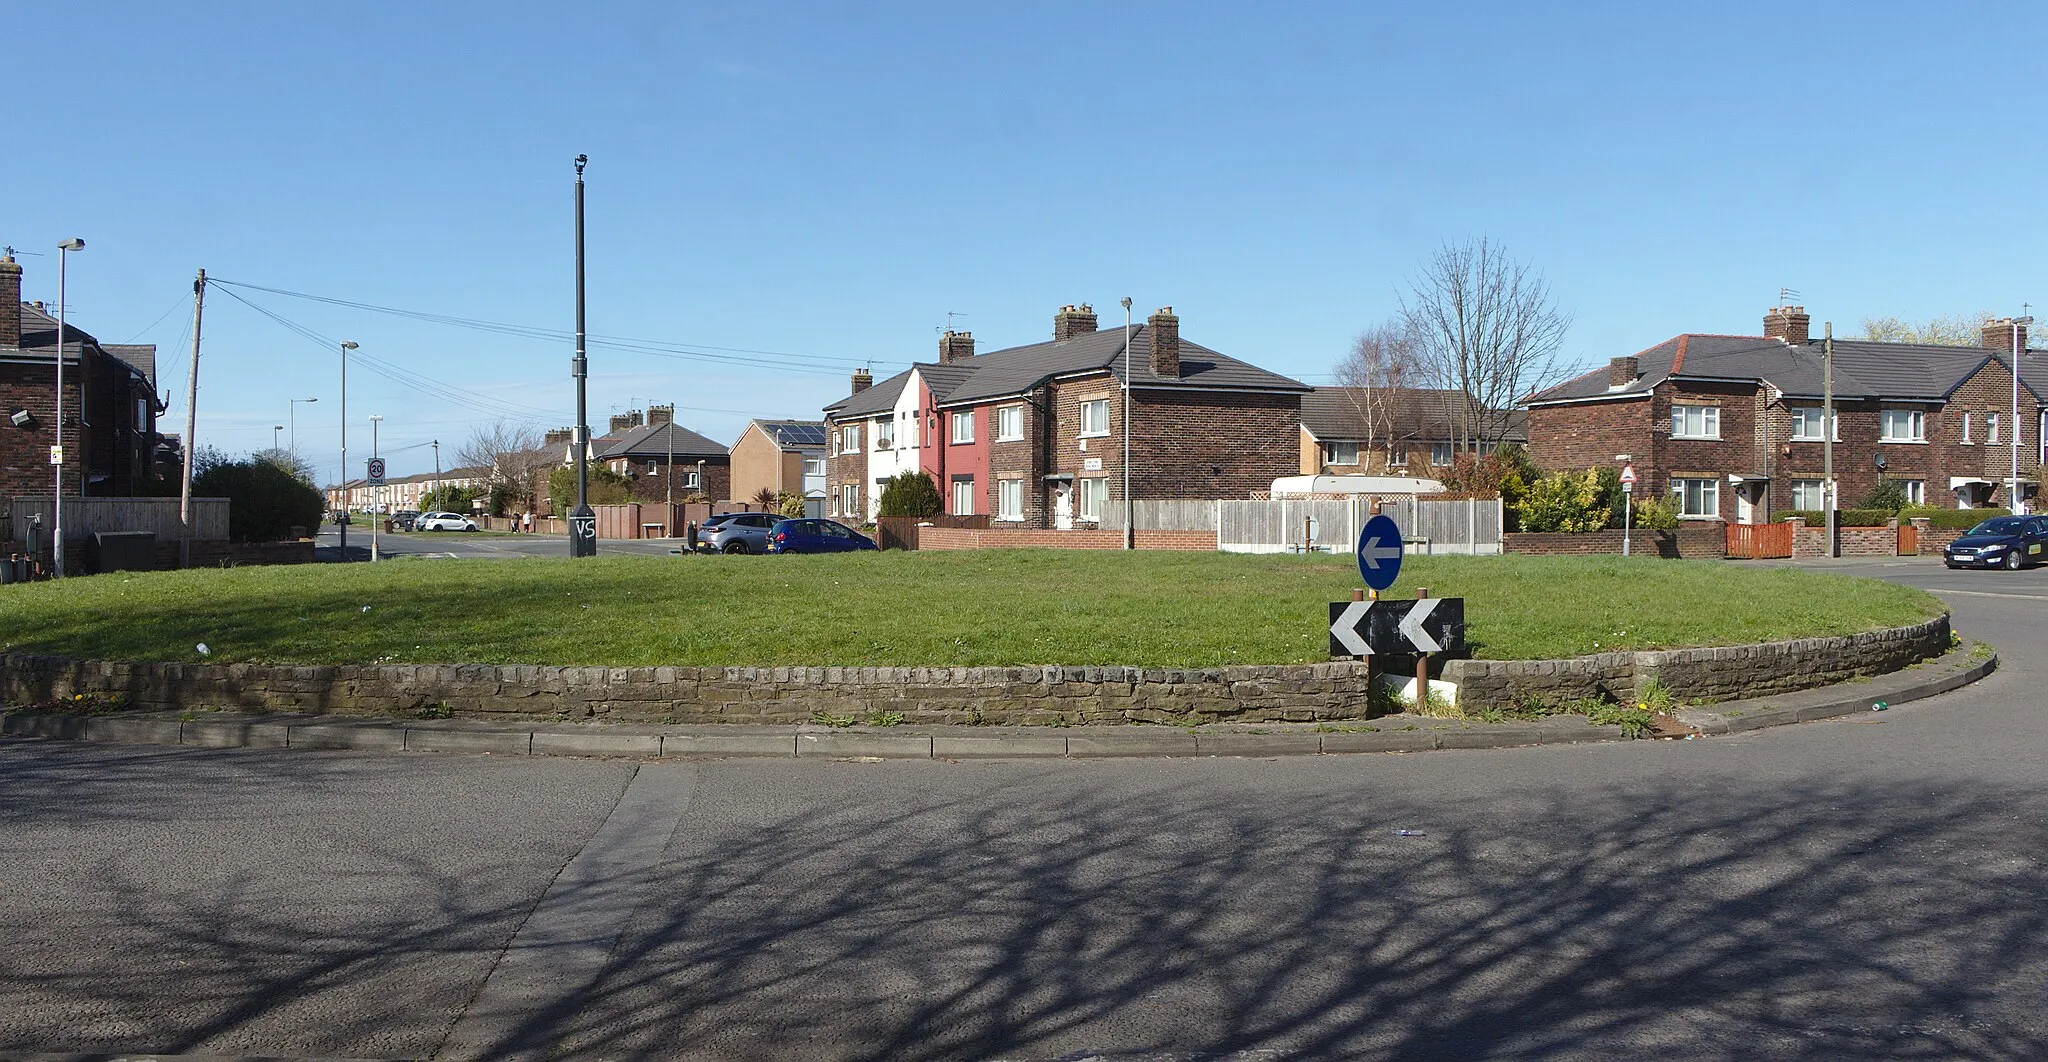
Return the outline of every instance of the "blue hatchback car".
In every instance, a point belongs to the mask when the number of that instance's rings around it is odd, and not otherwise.
[[[878,549],[877,544],[866,536],[836,521],[825,519],[791,519],[778,522],[768,532],[768,552],[785,554],[843,552]]]

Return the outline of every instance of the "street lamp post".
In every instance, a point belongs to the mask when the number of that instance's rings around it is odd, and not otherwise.
[[[2022,512],[2018,472],[2022,426],[2019,414],[2020,373],[2022,356],[2021,329],[2032,324],[2032,316],[2024,316],[2013,320],[2011,327],[2012,347],[2011,430],[2011,469],[2007,502],[2014,513]]]
[[[382,516],[380,500],[381,492],[376,485],[371,485],[372,528],[373,534],[371,558],[372,563],[379,560],[379,533],[381,529]],[[384,418],[380,415],[370,415],[369,419],[373,433],[373,459],[379,456],[378,437],[379,426]]]
[[[348,556],[347,551],[348,505],[350,492],[347,486],[349,468],[347,458],[346,433],[346,368],[348,351],[360,348],[355,341],[344,340],[340,342],[341,358],[341,392],[340,401],[341,423],[341,464],[340,473],[341,509],[342,519],[339,536],[341,560],[345,563]]]
[[[59,243],[59,282],[57,309],[57,333],[54,354],[56,365],[56,394],[55,443],[51,452],[51,462],[55,468],[53,491],[53,535],[52,546],[53,576],[60,579],[64,574],[63,516],[61,501],[62,490],[64,411],[64,361],[66,301],[66,266],[69,252],[84,249],[84,240],[72,237]],[[5,312],[16,312],[14,307],[6,307]]]
[[[284,431],[286,426],[280,425],[276,425],[273,429],[273,452],[278,451],[279,445],[280,433]]]
[[[305,403],[314,403],[318,401],[317,397],[309,397],[301,399],[288,399],[288,428],[292,446],[292,451],[296,456],[295,408],[296,404]]]
[[[1126,316],[1124,335],[1123,408],[1121,416],[1123,423],[1122,457],[1124,509],[1124,550],[1133,550],[1135,542],[1134,515],[1134,502],[1131,492],[1131,443],[1132,369],[1131,338],[1132,332],[1131,313],[1132,299],[1127,296],[1120,301]]]
[[[575,160],[575,313],[576,319],[575,354],[572,364],[572,374],[576,382],[577,422],[572,442],[575,454],[576,502],[569,515],[571,557],[595,556],[596,551],[595,516],[587,501],[587,463],[590,435],[587,419],[586,388],[587,374],[585,301],[584,220],[584,189],[583,172],[588,160],[586,155],[579,154]]]

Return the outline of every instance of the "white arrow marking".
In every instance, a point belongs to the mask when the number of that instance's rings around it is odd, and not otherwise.
[[[1355,601],[1349,603],[1336,621],[1331,624],[1330,633],[1352,656],[1371,656],[1372,651],[1368,643],[1359,633],[1373,604],[1371,601]]]
[[[1442,645],[1423,629],[1422,624],[1442,598],[1424,598],[1416,601],[1410,610],[1399,623],[1398,630],[1419,652],[1436,652],[1442,649]]]
[[[1378,570],[1380,561],[1398,561],[1402,554],[1402,549],[1398,544],[1391,547],[1379,547],[1380,538],[1376,536],[1366,540],[1360,548],[1360,555],[1369,569]]]

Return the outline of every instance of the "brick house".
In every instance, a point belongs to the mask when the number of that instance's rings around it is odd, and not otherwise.
[[[673,422],[674,406],[649,406],[644,415],[638,410],[612,416],[608,434],[592,442],[591,462],[628,477],[635,498],[647,501],[664,501],[672,491],[677,500],[701,491],[716,500],[731,499],[730,451],[725,446]],[[573,462],[573,449],[567,449],[567,460]]]
[[[1424,477],[1453,463],[1455,453],[1476,443],[1460,439],[1465,421],[1462,393],[1455,390],[1414,388],[1385,389],[1369,396],[1361,387],[1316,387],[1301,397],[1299,475],[1397,474]],[[1478,448],[1489,449],[1496,443],[1527,444],[1527,416],[1523,410],[1487,411],[1481,413]],[[1376,430],[1367,431],[1368,420]]]
[[[56,357],[61,354],[64,364],[64,493],[91,496],[131,496],[153,477],[158,443],[155,420],[165,407],[155,393],[155,345],[104,344],[68,321],[60,349],[53,308],[21,301],[23,269],[9,253],[0,256],[0,491],[7,497],[45,493],[54,487],[49,448],[56,443]]]
[[[1630,455],[1638,476],[1638,495],[1669,497],[1686,519],[1765,523],[1773,510],[1823,508],[1823,344],[1810,335],[1810,317],[1801,306],[1780,306],[1767,313],[1762,337],[1686,333],[1530,397],[1527,450],[1536,464],[1551,471],[1614,465],[1619,454]],[[2043,393],[2048,391],[2048,355],[2025,351],[2026,325],[2000,319],[1984,324],[1980,347],[1938,346],[1837,339],[1833,342],[1834,462],[1838,507],[1853,507],[1885,480],[1896,481],[1913,502],[1965,508],[2011,504],[2009,480],[2016,455],[2021,501],[2032,496],[2042,456]],[[2018,418],[2012,416],[2015,332],[2020,354]]]
[[[921,363],[876,385],[864,371],[854,374],[854,394],[825,408],[828,433],[828,512],[860,519],[871,519],[888,476],[913,467],[932,474],[950,515],[989,515],[994,528],[1065,529],[1099,524],[1122,496],[1123,376],[1129,361],[1132,494],[1139,499],[1240,497],[1296,470],[1301,400],[1307,386],[1185,340],[1170,306],[1133,325],[1127,357],[1122,325],[1101,330],[1092,307],[1064,306],[1054,317],[1053,340],[976,355],[971,333],[944,332],[937,363]]]
[[[826,427],[823,421],[777,420],[752,419],[729,450],[733,500],[752,501],[763,489],[778,495],[787,493],[803,495],[809,515],[823,515],[825,498]]]

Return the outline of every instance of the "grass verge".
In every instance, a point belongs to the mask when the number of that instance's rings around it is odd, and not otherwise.
[[[1019,550],[780,557],[642,557],[294,566],[111,575],[0,587],[0,649],[102,659],[278,663],[452,663],[644,666],[789,665],[946,666],[1065,664],[1195,667],[1326,660],[1327,602],[1346,599],[1359,577],[1348,557]],[[1557,658],[1614,650],[1720,645],[1851,633],[1917,621],[1943,610],[1931,595],[1894,584],[1788,569],[1649,558],[1409,557],[1393,597],[1426,585],[1434,597],[1463,597],[1474,655],[1495,658]]]

